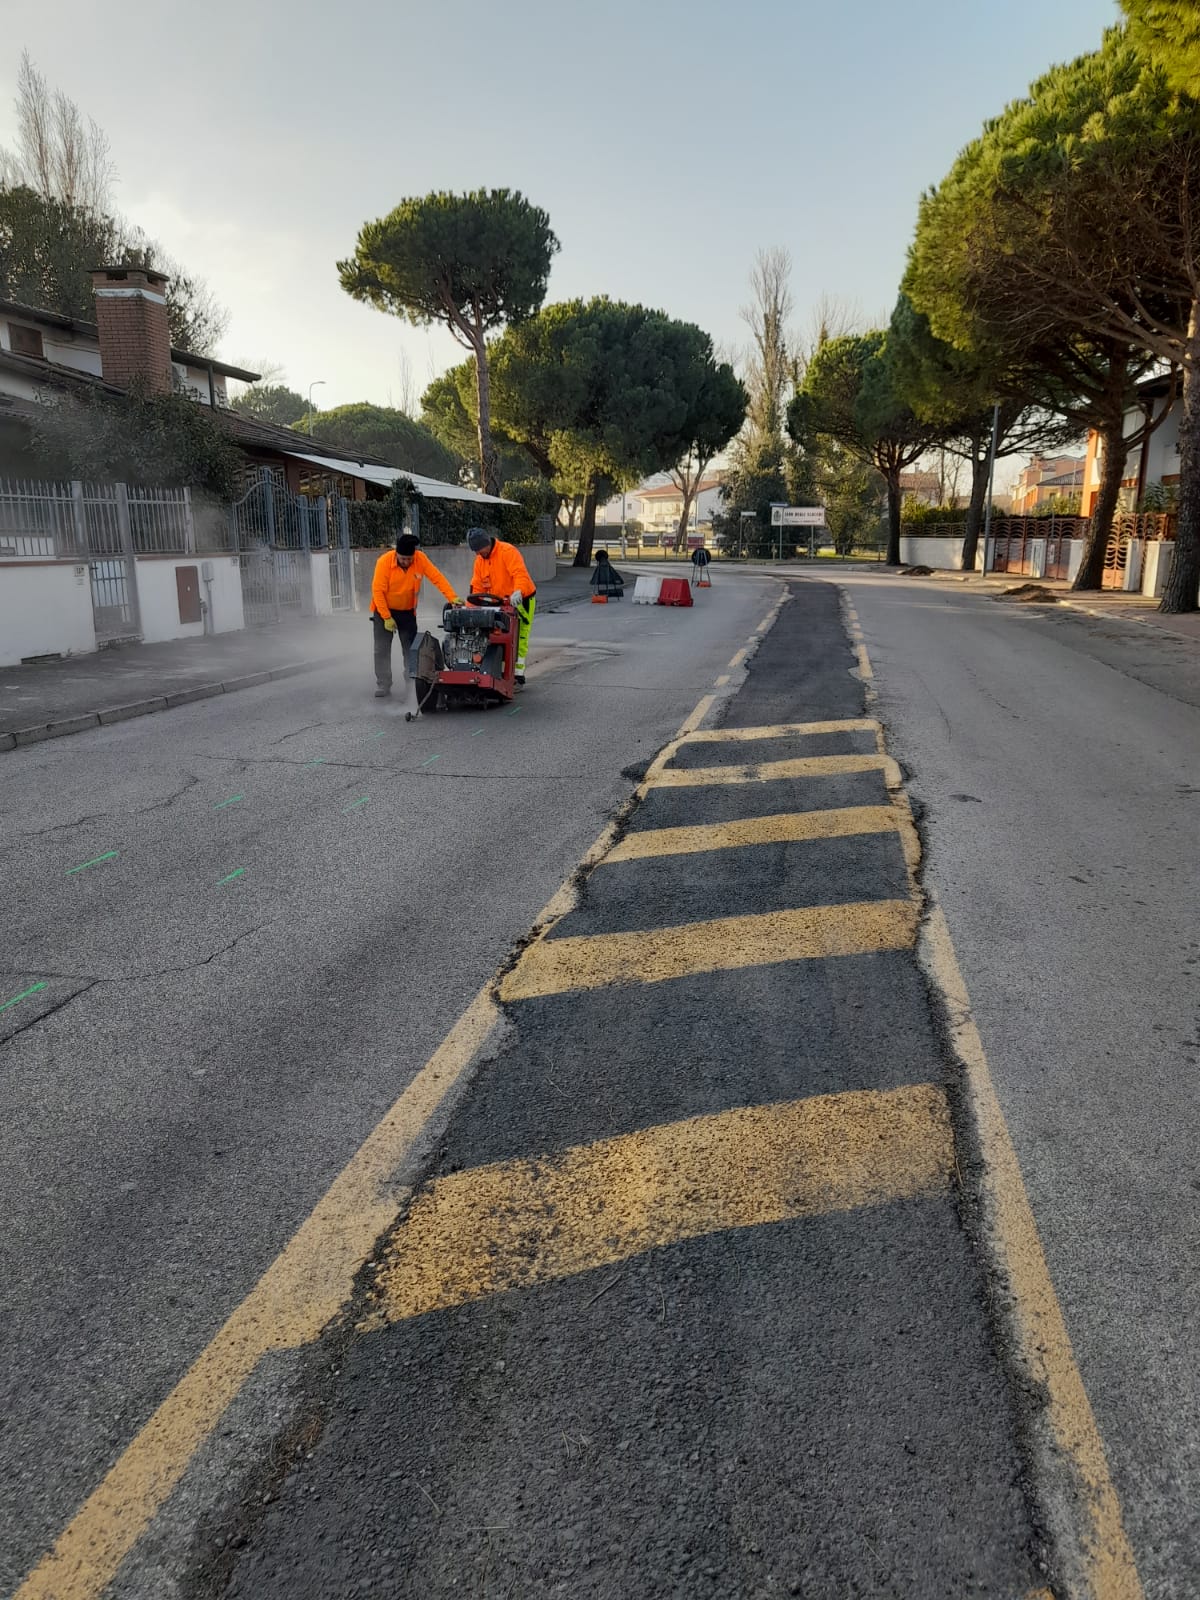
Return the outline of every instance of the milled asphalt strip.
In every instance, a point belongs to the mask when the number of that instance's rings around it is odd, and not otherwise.
[[[388,1252],[373,1293],[376,1305],[363,1330],[610,1265],[684,1239],[947,1192],[954,1169],[953,1139],[943,1090],[933,1085],[910,1085],[883,1091],[859,1090],[782,1103],[737,1107],[578,1146],[554,1158],[515,1159],[436,1178],[418,1197]]]
[[[623,983],[658,983],[689,975],[803,960],[864,954],[913,946],[917,911],[909,900],[883,900],[759,913],[635,931],[538,940],[528,947],[515,967],[500,983],[500,999],[505,1002]]]
[[[682,854],[698,854],[716,850],[766,844],[847,837],[895,831],[900,826],[893,806],[857,806],[815,811],[778,814],[698,826],[678,826],[641,830],[626,835],[605,858],[605,864]]]
[[[942,908],[934,893],[925,885],[928,913],[918,941],[918,958],[943,1006],[954,1052],[964,1068],[969,1112],[982,1166],[981,1197],[988,1225],[984,1240],[992,1268],[1007,1291],[1007,1309],[1000,1311],[1013,1343],[1017,1363],[1048,1399],[1045,1414],[1034,1423],[1040,1508],[1047,1519],[1068,1583],[1067,1593],[1079,1600],[1145,1600],[1102,1440],[1076,1361],[1045,1257],[1013,1143],[1006,1124]],[[906,791],[899,783],[890,789],[914,873],[920,858],[920,844]],[[843,603],[868,680],[873,676],[857,616],[844,588]],[[881,755],[886,745],[881,726],[876,738]]]
[[[476,996],[441,1045],[360,1148],[271,1266],[128,1446],[59,1537],[13,1595],[11,1600],[99,1600],[250,1376],[265,1354],[293,1349],[314,1340],[348,1302],[355,1277],[380,1237],[393,1224],[410,1191],[396,1181],[474,1063],[492,1047],[504,1024],[488,983]],[[568,912],[576,901],[575,879],[604,853],[619,826],[615,821],[605,829],[535,921],[538,929]],[[707,694],[651,766],[664,762],[682,738],[697,728],[717,698]],[[788,597],[786,589],[752,635],[746,649],[755,649]]]
[[[232,693],[317,669],[331,664],[338,658],[322,658],[291,663],[275,669],[238,676],[222,681],[198,685],[171,693],[29,727],[0,733],[0,752],[11,750],[150,714],[173,709],[224,693]]]

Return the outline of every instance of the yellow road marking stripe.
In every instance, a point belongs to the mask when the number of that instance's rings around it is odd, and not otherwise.
[[[984,1161],[983,1195],[991,1236],[1010,1289],[1010,1313],[1023,1365],[1048,1397],[1046,1417],[1053,1440],[1043,1462],[1044,1470],[1069,1479],[1061,1505],[1074,1507],[1085,1526],[1077,1530],[1068,1511],[1055,1531],[1082,1570],[1089,1600],[1141,1600],[1142,1590],[1102,1440],[1076,1361],[1014,1148],[997,1095],[943,911],[934,900],[922,942],[921,956],[944,998],[955,1051],[965,1066],[969,1100]]]
[[[560,1156],[512,1160],[441,1177],[417,1196],[377,1282],[380,1308],[368,1323],[400,1320],[602,1267],[684,1239],[830,1212],[849,1210],[944,1191],[954,1169],[953,1140],[944,1094],[932,1084],[881,1091],[855,1091],[696,1117],[569,1149]]]
[[[691,743],[715,743],[766,740],[779,738],[861,731],[876,733],[880,732],[880,724],[874,719],[866,717],[790,724],[779,724],[745,728],[722,728],[699,731],[691,734],[685,742]]]
[[[646,777],[650,787],[695,787],[726,784],[742,784],[879,771],[894,775],[894,782],[900,782],[898,768],[890,758],[872,753],[801,757],[759,763],[701,768],[662,767]]]
[[[714,705],[716,698],[715,694],[711,693],[702,698],[693,711],[681,726],[680,735],[685,736],[692,734]]]
[[[265,1353],[297,1347],[315,1338],[347,1301],[355,1275],[380,1235],[391,1225],[407,1191],[397,1186],[396,1177],[438,1109],[500,1020],[489,994],[481,992],[436,1052],[373,1131],[258,1283],[133,1440],[55,1543],[14,1594],[13,1600],[92,1600],[107,1588],[127,1555],[183,1475],[188,1463]]]
[[[348,1300],[354,1278],[380,1235],[392,1223],[408,1192],[396,1179],[469,1066],[502,1021],[490,996],[490,986],[480,991],[433,1056],[377,1126],[285,1248],[134,1439],[13,1596],[11,1600],[97,1600],[185,1473],[190,1461],[265,1353],[292,1347],[315,1337]],[[551,898],[537,922],[544,923],[570,909],[577,899],[574,874]],[[711,694],[702,700],[656,761],[664,762],[716,702]],[[583,859],[592,865],[610,842],[617,825],[608,824]],[[761,631],[775,621],[783,598],[759,626]]]
[[[1038,1497],[1053,1528],[1057,1549],[1069,1566],[1070,1589],[1094,1600],[1145,1600],[1133,1553],[1124,1528],[1121,1504],[1110,1474],[1104,1445],[1076,1360],[1046,1259],[1014,1146],[1003,1113],[942,907],[933,890],[926,888],[929,912],[922,934],[918,956],[944,1001],[953,1048],[965,1069],[968,1102],[982,1157],[982,1190],[988,1238],[1000,1278],[1008,1284],[1008,1316],[1021,1364],[1049,1398],[1044,1420],[1049,1436],[1038,1450],[1040,1470],[1055,1482],[1056,1493]],[[910,868],[915,873],[921,846],[898,770],[896,783],[890,784]],[[874,678],[865,643],[856,647],[863,678]],[[886,746],[881,726],[876,741],[881,754]]]
[[[655,983],[694,974],[809,959],[862,954],[912,946],[915,937],[916,907],[912,900],[880,900],[761,913],[644,930],[539,940],[529,946],[500,984],[500,999],[510,1001],[617,984]]]
[[[898,832],[901,823],[895,807],[890,804],[777,814],[713,824],[641,830],[628,834],[604,857],[601,864],[712,851],[747,846]]]
[[[872,680],[874,676],[872,667],[864,644],[860,639],[855,645],[855,651],[860,677],[865,680]]]

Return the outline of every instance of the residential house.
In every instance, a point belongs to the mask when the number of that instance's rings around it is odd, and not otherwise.
[[[936,506],[941,503],[943,491],[942,479],[934,472],[912,470],[901,473],[899,480],[902,504],[912,503]]]
[[[496,506],[497,498],[347,452],[230,410],[227,403],[227,380],[255,381],[257,374],[170,346],[165,276],[141,268],[104,268],[93,273],[96,315],[94,323],[11,302],[0,302],[0,666],[35,655],[72,653],[125,639],[159,640],[241,628],[249,621],[276,620],[289,610],[313,615],[355,604],[343,502],[384,497],[399,478],[411,481],[420,495]],[[239,509],[194,504],[188,490],[42,483],[31,437],[40,407],[88,389],[120,396],[136,382],[159,394],[179,389],[213,413],[245,455],[247,492]]]
[[[1120,509],[1125,512],[1138,510],[1149,485],[1158,484],[1169,490],[1178,485],[1180,470],[1178,431],[1180,403],[1177,399],[1177,385],[1173,384],[1169,374],[1163,373],[1145,379],[1138,385],[1136,402],[1126,414],[1124,432],[1127,439],[1133,439],[1150,424],[1151,432],[1130,451],[1122,484]],[[1103,452],[1099,435],[1093,430],[1089,433],[1083,483],[1082,514],[1091,515],[1099,491]]]
[[[1036,454],[1017,477],[1013,492],[1012,511],[1015,516],[1031,515],[1039,506],[1061,497],[1081,494],[1084,484],[1085,458],[1066,455],[1046,458]]]
[[[616,495],[604,506],[598,509],[596,526],[619,531],[623,518],[626,525],[636,521],[641,524],[648,542],[654,544],[677,532],[684,495],[674,482],[663,474],[622,495]],[[694,540],[701,534],[710,534],[714,512],[719,509],[722,473],[710,473],[702,479],[689,512],[690,537]]]

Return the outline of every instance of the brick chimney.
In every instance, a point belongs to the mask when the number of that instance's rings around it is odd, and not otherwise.
[[[107,382],[125,388],[138,379],[152,392],[169,393],[174,386],[166,303],[167,276],[154,270],[134,267],[110,267],[93,270],[92,275],[103,379]]]

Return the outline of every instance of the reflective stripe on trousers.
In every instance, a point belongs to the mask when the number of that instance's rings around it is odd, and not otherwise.
[[[536,608],[536,595],[530,597],[523,607],[517,607],[517,613],[519,621],[515,673],[524,675],[529,636]]]

